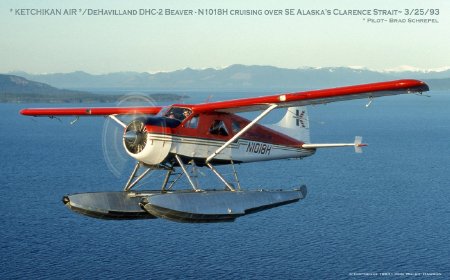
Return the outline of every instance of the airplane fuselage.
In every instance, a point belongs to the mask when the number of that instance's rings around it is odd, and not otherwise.
[[[140,153],[135,154],[127,152],[133,157],[147,164],[156,164],[170,160],[176,153],[186,162],[193,160],[198,165],[204,165],[207,158],[223,145],[244,127],[249,124],[249,120],[235,114],[227,113],[197,113],[188,107],[183,107],[191,113],[178,123],[171,121],[167,114],[161,117],[166,120],[157,122],[147,121],[145,124],[146,146]],[[216,164],[237,163],[242,163],[289,158],[301,158],[314,154],[315,149],[302,149],[303,142],[259,124],[255,124],[237,140],[233,142],[211,161]]]

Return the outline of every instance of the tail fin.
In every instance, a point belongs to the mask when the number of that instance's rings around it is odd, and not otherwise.
[[[278,123],[266,126],[291,137],[301,141],[305,143],[310,143],[309,120],[307,110],[305,106],[301,107],[291,107],[287,108],[286,114],[284,116]]]

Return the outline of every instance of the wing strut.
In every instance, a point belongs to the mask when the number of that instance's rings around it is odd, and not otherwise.
[[[120,125],[125,128],[127,127],[125,123],[124,123],[120,120],[114,115],[109,115],[109,117],[115,121]]]
[[[207,164],[215,157],[238,138],[247,131],[254,125],[271,111],[277,107],[279,105],[275,104],[271,104],[270,106],[259,115],[251,122],[236,134],[219,148],[211,155],[206,159],[206,164]]]

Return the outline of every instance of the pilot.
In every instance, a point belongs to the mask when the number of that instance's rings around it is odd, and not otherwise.
[[[190,114],[190,110],[186,109],[183,111],[183,117],[182,118],[183,120],[189,116]]]

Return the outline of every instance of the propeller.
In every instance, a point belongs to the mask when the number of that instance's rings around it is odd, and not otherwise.
[[[126,128],[125,132],[123,136],[125,146],[131,153],[138,154],[144,149],[147,142],[147,135],[144,121],[140,119],[134,119]]]
[[[104,159],[109,170],[118,178],[124,177],[124,174],[129,174],[136,161],[127,154],[124,147],[124,143],[130,151],[134,151],[137,153],[142,150],[146,143],[144,119],[144,115],[136,114],[135,115],[119,117],[127,125],[128,124],[124,132],[124,128],[111,118],[107,118],[104,123],[102,133],[102,148]],[[155,101],[142,93],[134,92],[120,98],[116,105],[118,107],[143,106],[155,106]]]

